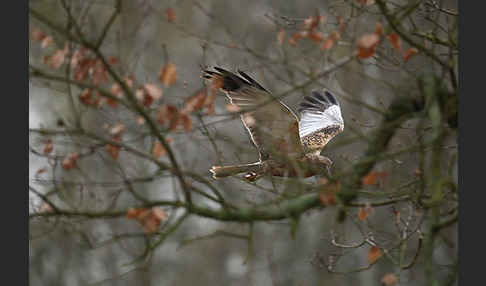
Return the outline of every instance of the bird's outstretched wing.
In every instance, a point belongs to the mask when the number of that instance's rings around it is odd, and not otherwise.
[[[218,67],[214,67],[215,71],[205,70],[203,77],[212,80],[227,96],[232,104],[238,107],[244,125],[248,131],[254,144],[257,148],[260,154],[260,159],[265,160],[271,157],[288,156],[301,153],[303,149],[300,141],[298,129],[298,118],[288,107],[278,100],[273,97],[269,92],[244,72],[238,71],[238,75]]]
[[[323,92],[313,91],[311,95],[304,98],[299,107],[300,118],[299,125],[299,135],[306,152],[320,152],[329,141],[336,135],[342,132],[344,127],[344,122],[341,113],[341,109],[339,103],[334,95],[325,89]]]

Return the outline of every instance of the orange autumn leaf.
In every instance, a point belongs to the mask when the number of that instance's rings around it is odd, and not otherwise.
[[[196,94],[190,97],[190,98],[186,100],[185,105],[181,112],[181,113],[188,114],[192,112],[196,111],[202,108],[203,107],[207,96],[205,87],[195,93]]]
[[[365,221],[368,215],[367,210],[366,212],[365,208],[361,207],[359,213],[359,215],[358,216],[361,221]]]
[[[403,55],[403,58],[404,62],[407,62],[410,58],[411,57],[418,53],[418,49],[414,48],[410,48],[408,49],[407,49]]]
[[[144,208],[129,208],[126,214],[127,218],[131,219],[135,219],[144,211],[148,209]]]
[[[157,219],[162,220],[160,221],[165,221],[168,217],[167,213],[162,209],[158,207],[154,207],[153,209],[152,207],[152,215]]]
[[[53,144],[51,139],[49,139],[45,142],[43,150],[44,155],[45,154],[50,154],[52,152],[53,148]]]
[[[167,87],[168,87],[175,83],[177,79],[177,76],[176,67],[173,63],[169,63],[161,69],[159,76],[160,81]]]
[[[77,153],[69,153],[63,160],[61,163],[62,167],[66,170],[70,170],[76,167],[76,163],[79,156]]]
[[[375,33],[369,33],[371,34],[367,34],[363,35],[360,39],[359,38],[356,44],[358,51],[358,56],[356,56],[360,59],[363,59],[371,57],[374,53],[377,46],[380,40],[380,36]]]
[[[152,154],[157,158],[161,157],[162,156],[166,153],[166,149],[163,146],[161,142],[157,141],[153,143]]]
[[[369,173],[361,179],[361,183],[364,185],[375,185],[377,184],[379,179],[383,179],[387,177],[388,174],[386,172],[382,172],[372,171]]]
[[[294,46],[297,44],[297,40],[307,37],[309,34],[309,32],[307,31],[301,31],[293,34],[291,38],[289,39],[289,43]]]
[[[365,221],[367,217],[373,213],[373,209],[370,204],[367,204],[363,207],[361,207],[359,212],[358,216],[361,221]]]
[[[324,191],[319,193],[319,199],[321,203],[325,206],[336,205],[337,201],[334,193],[332,192],[328,192]]]
[[[132,208],[128,209],[126,214],[127,218],[136,220],[141,224],[146,234],[150,234],[156,231],[159,226],[161,222],[167,220],[168,216],[164,210],[158,207],[154,207],[150,209],[144,208]]]
[[[284,30],[282,29],[278,32],[277,37],[277,41],[279,45],[282,45],[284,41],[286,34]]]
[[[324,38],[324,35],[320,32],[315,32],[311,33],[309,37],[311,38],[311,40],[317,43],[321,42]]]
[[[401,40],[398,35],[397,33],[392,33],[388,35],[387,34],[387,38],[390,42],[394,48],[398,53],[401,53]]]
[[[335,40],[330,37],[328,37],[324,42],[321,47],[322,50],[326,50],[330,49],[334,46]]]
[[[324,42],[322,46],[321,47],[322,50],[326,50],[331,49],[334,45],[341,37],[338,31],[333,31]]]
[[[369,264],[374,264],[377,260],[381,258],[382,254],[381,251],[378,247],[374,246],[372,246],[369,251],[368,254],[368,260]]]
[[[382,35],[384,31],[383,26],[380,22],[377,22],[375,25],[375,34],[379,35],[380,36]]]
[[[346,28],[346,25],[340,16],[338,16],[336,17],[339,25],[339,30],[342,32],[344,32]]]
[[[167,18],[167,22],[172,23],[176,21],[176,17],[175,10],[172,8],[167,8],[165,11]]]
[[[382,278],[381,283],[386,286],[391,286],[395,285],[398,281],[398,279],[395,274],[391,273],[388,273]]]
[[[117,160],[119,155],[119,152],[121,148],[118,146],[113,145],[109,144],[107,144],[107,151],[113,158],[113,159]]]

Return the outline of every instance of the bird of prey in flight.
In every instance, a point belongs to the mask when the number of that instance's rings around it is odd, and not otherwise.
[[[268,175],[284,177],[308,177],[321,174],[325,171],[330,172],[331,160],[324,156],[320,155],[321,151],[332,138],[343,131],[344,124],[339,103],[334,95],[327,90],[319,91],[312,91],[311,95],[305,96],[299,106],[299,117],[289,108],[243,71],[238,71],[238,75],[234,73],[215,66],[214,71],[205,70],[203,77],[210,80],[213,88],[218,88],[226,94],[230,102],[240,114],[242,121],[259,153],[260,160],[256,163],[222,166],[213,166],[210,171],[215,179],[221,178],[241,173],[246,173],[245,177],[248,181],[253,181],[264,175]]]

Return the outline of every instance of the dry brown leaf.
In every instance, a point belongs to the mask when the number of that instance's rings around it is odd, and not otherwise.
[[[363,207],[361,207],[359,213],[359,215],[358,216],[361,221],[365,221],[368,215],[368,214],[365,208]]]
[[[46,36],[47,35],[43,32],[37,27],[33,27],[31,33],[31,39],[32,39],[36,41],[42,41]]]
[[[324,35],[320,32],[315,32],[311,33],[309,37],[311,38],[311,40],[317,43],[319,43],[324,39]]]
[[[139,125],[141,125],[145,124],[145,120],[144,117],[140,116],[139,115],[136,119],[136,123]]]
[[[154,84],[148,83],[144,85],[144,88],[149,96],[150,96],[155,100],[157,100],[162,97],[162,90],[157,86]]]
[[[380,36],[382,35],[384,31],[383,26],[380,22],[377,22],[375,25],[375,34],[378,34],[376,35]]]
[[[118,58],[111,56],[110,56],[107,58],[109,65],[113,66],[112,65],[118,64],[117,63],[119,62]]]
[[[324,16],[310,16],[304,20],[304,29],[311,31],[312,31],[318,26],[321,21],[323,22],[324,20]]]
[[[55,69],[59,68],[64,62],[66,54],[67,54],[68,50],[68,49],[64,48],[66,49],[58,50],[49,58],[49,66]]]
[[[112,128],[111,127],[109,132],[110,134],[111,135],[115,137],[120,137],[120,136],[125,130],[125,125],[120,122],[117,122]]]
[[[153,145],[152,152],[155,157],[158,158],[162,156],[166,153],[166,151],[161,142],[157,141],[153,143]]]
[[[97,85],[103,83],[107,83],[108,79],[107,71],[102,61],[98,59],[96,59],[93,63],[92,68],[93,68],[91,76],[91,81],[92,79],[93,84]]]
[[[387,38],[390,42],[394,48],[398,53],[401,53],[401,40],[397,33],[392,33],[388,35],[387,34]]]
[[[121,148],[118,146],[113,145],[111,144],[107,144],[107,151],[113,158],[113,159],[117,160],[119,155],[119,152]]]
[[[84,58],[84,54],[86,50],[82,48],[74,51],[71,57],[71,68],[75,69],[76,67],[77,69],[78,65],[83,58]]]
[[[168,216],[164,210],[158,207],[154,207],[150,209],[144,208],[132,208],[128,209],[126,214],[127,218],[137,220],[142,226],[146,234],[150,234],[156,231],[160,225],[161,222],[167,220]]]
[[[286,35],[285,30],[282,29],[278,32],[277,37],[277,41],[279,45],[282,45],[284,41]]]
[[[167,87],[168,87],[175,83],[177,79],[177,76],[176,67],[173,63],[169,62],[168,64],[161,69],[159,76],[160,81]]]
[[[172,23],[176,21],[176,17],[175,10],[172,8],[168,8],[164,11],[166,12],[167,20],[170,23]]]
[[[414,172],[414,175],[418,177],[422,176],[422,172],[419,168],[415,168],[417,169],[414,169],[413,174]]]
[[[192,122],[190,117],[186,114],[181,114],[181,118],[183,123],[184,129],[186,132],[190,132],[192,129]]]
[[[152,213],[154,217],[162,221],[165,221],[168,217],[167,213],[162,209],[158,207],[154,207],[153,209],[152,207]]]
[[[414,48],[411,48],[407,49],[403,55],[403,58],[404,62],[407,62],[410,58],[411,57],[418,53],[419,52],[418,49]]]
[[[44,201],[40,206],[38,210],[38,213],[49,213],[53,211],[53,210],[52,206],[48,203]]]
[[[110,92],[112,95],[117,97],[120,98],[123,96],[123,92],[119,84],[117,83],[113,83],[111,87]]]
[[[44,154],[50,154],[53,150],[53,144],[51,139],[49,139],[45,142],[44,146],[43,151]]]
[[[194,93],[196,94],[192,96],[188,99],[187,99],[184,107],[181,112],[181,113],[188,114],[197,110],[201,109],[204,105],[206,98],[207,94],[205,88],[204,88]]]
[[[368,260],[369,264],[374,264],[377,260],[381,258],[382,254],[380,249],[378,247],[374,246],[372,246],[369,251],[368,256]]]
[[[126,76],[124,79],[126,85],[130,88],[134,87],[133,86],[134,79],[133,75],[129,75],[131,76]]]
[[[44,173],[47,172],[47,167],[43,167],[39,169],[38,169],[35,174],[35,177],[38,178],[38,176],[39,176]]]
[[[61,164],[64,169],[66,170],[70,170],[76,167],[76,163],[79,157],[80,156],[76,153],[69,153],[63,160]]]
[[[293,34],[289,40],[289,43],[294,46],[296,45],[298,40],[302,38],[306,37],[310,34],[309,33],[308,31],[301,31]]]
[[[332,48],[335,44],[341,37],[339,32],[337,31],[333,31],[324,42],[322,46],[321,47],[322,50],[327,50]]]
[[[335,194],[332,192],[328,192],[324,191],[319,193],[319,199],[324,206],[336,205],[337,201],[336,200]]]
[[[374,185],[378,184],[378,180],[386,178],[388,174],[386,173],[388,172],[382,172],[372,171],[363,177],[361,181],[363,185]]]
[[[386,286],[391,286],[395,285],[398,281],[398,280],[395,274],[391,273],[388,273],[382,278],[381,283]]]
[[[342,19],[342,17],[340,16],[338,16],[336,17],[339,25],[339,29],[342,34],[345,31],[346,27],[346,25]]]
[[[323,50],[327,50],[330,49],[334,46],[335,40],[333,38],[329,37],[328,37],[321,46],[322,51]]]
[[[46,36],[41,42],[41,46],[42,48],[46,48],[48,46],[53,42],[53,38],[50,36]]]
[[[81,102],[87,105],[91,105],[91,90],[89,89],[84,89],[80,95],[79,98]]]
[[[377,45],[378,45],[380,41],[380,37],[376,33],[372,33],[370,34],[366,34],[361,37],[357,42],[356,45],[358,49],[358,56],[356,56],[360,59],[363,59],[371,57],[374,53]]]

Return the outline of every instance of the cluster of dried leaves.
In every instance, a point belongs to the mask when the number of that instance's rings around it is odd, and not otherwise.
[[[143,229],[146,234],[151,234],[157,231],[160,225],[163,221],[167,220],[168,216],[166,212],[162,208],[158,207],[151,208],[131,208],[127,210],[126,217],[130,219],[133,219],[140,223]]]
[[[375,52],[378,45],[380,44],[384,31],[382,24],[378,22],[375,26],[375,31],[372,33],[365,34],[360,37],[356,42],[357,52],[357,57],[360,59],[365,59],[373,56]],[[390,43],[398,54],[402,55],[403,61],[406,62],[414,55],[418,53],[418,50],[415,48],[409,48],[404,52],[402,54],[402,45],[401,40],[398,34],[394,32],[387,34],[386,38]]]
[[[344,31],[345,27],[340,17],[338,16],[339,28],[328,33],[327,37],[319,30],[319,26],[325,22],[326,18],[320,14],[315,16],[311,16],[305,19],[300,31],[296,32],[290,37],[288,41],[291,46],[296,46],[300,39],[309,38],[315,43],[319,45],[322,50],[328,50],[332,48],[341,38],[341,33]],[[285,37],[285,32],[282,28],[277,35],[278,44],[282,45],[284,41]]]

